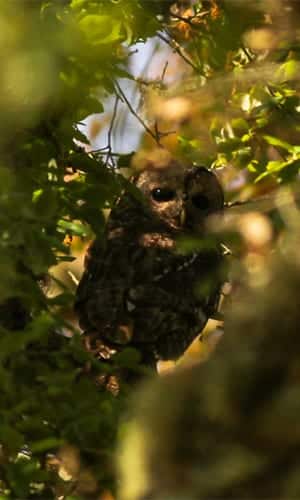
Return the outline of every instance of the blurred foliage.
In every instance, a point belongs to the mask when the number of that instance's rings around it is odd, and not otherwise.
[[[179,370],[142,386],[132,401],[135,416],[122,427],[120,451],[118,456],[121,480],[118,499],[137,500],[142,498],[190,500],[207,499],[298,499],[300,494],[300,488],[299,377],[299,307],[297,297],[300,283],[299,238],[299,210],[296,223],[298,234],[286,232],[272,257],[257,255],[258,263],[250,272],[255,275],[244,280],[227,312],[224,335],[211,358],[205,363]]]
[[[296,2],[281,0],[258,0],[249,2],[236,0],[171,1],[159,0],[17,0],[0,4],[0,54],[2,70],[0,80],[0,225],[0,271],[0,369],[1,391],[0,418],[0,493],[5,498],[94,498],[106,489],[114,490],[113,451],[126,388],[116,398],[86,374],[88,364],[99,378],[113,375],[118,368],[96,362],[85,352],[77,334],[70,339],[59,334],[76,330],[60,309],[72,305],[72,294],[62,282],[59,295],[47,294],[47,277],[58,263],[72,260],[70,248],[66,243],[70,237],[89,237],[94,233],[100,236],[106,222],[102,210],[110,207],[128,182],[115,168],[110,144],[101,152],[89,152],[86,138],[78,128],[83,119],[92,113],[101,113],[107,96],[127,103],[119,83],[120,79],[134,80],[130,67],[130,57],[136,43],[157,38],[178,56],[177,76],[170,87],[163,81],[138,81],[147,117],[138,117],[149,137],[144,139],[144,147],[152,147],[154,142],[176,152],[181,157],[215,167],[231,166],[234,172],[241,169],[244,179],[238,190],[245,197],[267,190],[297,179],[299,168],[299,22],[300,10]],[[228,198],[236,196],[232,178],[224,173]],[[135,356],[125,354],[120,363],[134,365]],[[120,167],[128,166],[129,156],[117,156]],[[137,115],[129,101],[129,110]]]
[[[234,0],[201,2],[179,2],[170,9],[174,16],[163,24],[168,34],[160,36],[164,42],[171,46],[183,62],[185,69],[171,87],[149,85],[144,91],[149,108],[149,114],[163,132],[176,131],[163,137],[161,141],[165,146],[176,150],[178,154],[194,161],[218,168],[230,165],[235,169],[242,170],[250,183],[264,181],[263,186],[289,182],[297,177],[299,166],[299,135],[300,129],[299,96],[299,29],[296,22],[299,18],[299,9],[296,2],[259,0],[251,2]]]
[[[1,494],[9,498],[51,498],[69,493],[94,495],[113,484],[112,454],[122,399],[96,386],[84,372],[87,363],[94,364],[94,375],[105,376],[110,370],[89,358],[76,334],[71,340],[61,336],[58,332],[75,330],[59,312],[58,307],[72,302],[72,296],[65,287],[57,296],[48,296],[45,278],[50,268],[62,261],[72,260],[69,247],[65,244],[67,237],[91,235],[91,231],[101,233],[104,223],[102,208],[111,206],[124,184],[123,177],[74,143],[74,138],[83,141],[88,140],[78,131],[78,123],[89,114],[102,111],[101,97],[113,93],[116,78],[125,74],[130,45],[156,33],[156,10],[152,7],[148,9],[136,0],[124,2],[79,0],[65,1],[19,0],[12,2],[2,2],[0,9],[0,38],[2,75],[0,81],[1,132],[0,197],[1,238],[0,243],[1,261],[0,308],[1,312],[0,363],[1,393],[0,427],[1,455]],[[69,443],[78,451],[78,471],[63,479],[58,467],[48,467],[48,454],[54,450],[64,450]]]

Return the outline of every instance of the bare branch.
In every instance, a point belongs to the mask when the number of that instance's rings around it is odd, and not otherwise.
[[[157,33],[157,35],[161,40],[172,48],[186,63],[192,67],[195,72],[199,73],[199,67],[196,65],[194,63],[187,55],[184,50],[180,45],[175,39],[171,38],[170,39],[166,37],[161,33]]]
[[[116,87],[120,97],[126,104],[128,108],[133,115],[139,122],[150,136],[154,139],[159,146],[162,147],[160,143],[161,134],[154,133],[142,119],[134,109],[117,81],[116,80],[115,85]]]
[[[116,117],[119,98],[117,95],[115,101],[114,105],[113,112],[108,132],[108,136],[107,153],[105,165],[108,166],[109,162],[111,162],[111,166],[114,166],[115,164],[113,159],[111,142],[113,129]]]
[[[168,61],[166,61],[165,65],[164,65],[161,77],[161,83],[163,83],[165,76],[168,66]]]
[[[289,191],[282,189],[276,190],[272,192],[267,195],[252,199],[243,201],[236,201],[225,205],[225,216],[229,218],[234,217],[239,217],[242,213],[246,213],[252,211],[258,211],[264,213],[268,213],[273,210],[288,206],[292,206],[293,203],[299,203],[300,199],[300,190],[298,184],[295,184]]]

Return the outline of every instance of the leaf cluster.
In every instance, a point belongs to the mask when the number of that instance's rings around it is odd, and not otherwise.
[[[95,492],[112,485],[113,469],[111,460],[122,401],[94,383],[95,376],[106,377],[112,368],[90,359],[77,335],[70,339],[63,336],[64,332],[73,333],[75,327],[59,314],[59,306],[72,307],[73,296],[64,286],[58,297],[47,296],[46,278],[50,268],[63,260],[73,260],[66,240],[73,236],[82,238],[103,232],[104,223],[103,208],[109,208],[124,187],[125,180],[82,145],[88,139],[77,129],[80,122],[90,114],[103,112],[102,100],[108,95],[115,95],[115,79],[124,74],[131,44],[138,40],[144,40],[155,32],[156,9],[146,8],[137,0],[112,1],[68,0],[19,0],[1,4],[0,9],[2,77],[0,83],[1,130],[0,135],[0,256],[1,283],[0,288],[0,362],[1,398],[0,411],[1,473],[0,486],[1,494],[8,498],[53,498],[59,492],[63,495],[77,485],[80,472],[67,481],[59,471],[47,466],[49,453],[56,452],[68,444],[75,447],[79,454],[79,469],[93,478]],[[93,378],[86,373],[85,366],[92,366]]]

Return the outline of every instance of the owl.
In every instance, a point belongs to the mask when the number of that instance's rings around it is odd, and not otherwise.
[[[137,189],[124,192],[113,208],[107,223],[105,237],[97,239],[91,244],[86,259],[85,270],[78,287],[75,308],[86,339],[88,349],[103,359],[115,352],[131,346],[139,351],[143,363],[154,366],[158,360],[174,360],[180,357],[203,328],[215,310],[220,297],[222,253],[218,245],[209,246],[205,237],[205,223],[209,214],[223,210],[223,191],[215,174],[203,167],[184,168],[178,161],[170,160],[155,165],[150,161],[131,179]],[[201,248],[193,253],[182,252],[177,240],[196,236],[203,239]]]

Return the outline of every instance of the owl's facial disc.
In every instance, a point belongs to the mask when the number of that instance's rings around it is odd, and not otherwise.
[[[160,187],[153,187],[150,192],[150,198],[151,208],[154,213],[164,222],[169,226],[176,229],[182,227],[182,214],[184,210],[184,203],[182,194],[182,190],[181,190],[171,186],[162,186]]]
[[[187,175],[185,181],[187,217],[187,223],[192,229],[202,231],[208,216],[222,210],[224,201],[223,190],[215,174],[203,167],[194,167]]]
[[[152,208],[159,217],[166,223],[173,228],[178,228],[182,227],[182,221],[186,218],[183,217],[184,209],[183,199],[182,195],[182,191],[179,189],[176,190],[174,186],[169,186],[165,185],[160,187],[154,187],[150,192]]]
[[[177,163],[164,168],[156,169],[154,168],[145,170],[138,176],[136,184],[143,194],[151,211],[162,222],[175,229],[188,228],[194,231],[203,231],[208,216],[223,209],[223,191],[216,176],[204,167],[194,167],[187,170],[181,165]]]
[[[157,216],[157,218],[171,228],[179,229],[181,227],[182,213],[184,206],[183,194],[184,188],[183,184],[184,174],[183,169],[178,167],[170,167],[170,168],[151,170],[147,170],[141,173],[136,183],[143,193],[148,203],[148,205],[152,213]]]

